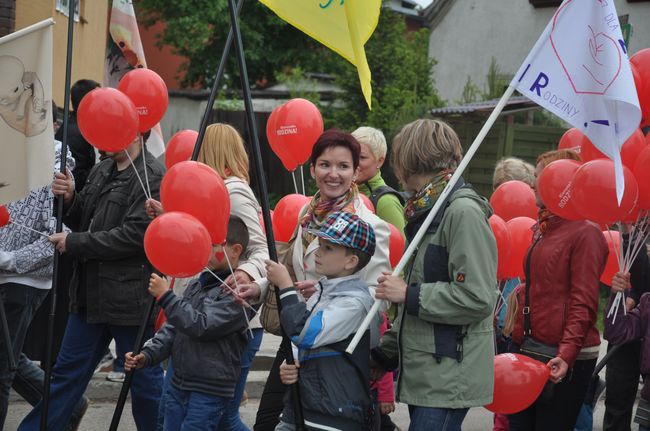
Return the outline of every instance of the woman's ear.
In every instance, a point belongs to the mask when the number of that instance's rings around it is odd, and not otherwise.
[[[310,164],[310,174],[313,180],[314,178],[315,180],[315,173],[314,164],[312,164],[314,163]]]
[[[381,169],[381,168],[385,162],[385,156],[383,156],[377,159],[377,168],[378,170]]]

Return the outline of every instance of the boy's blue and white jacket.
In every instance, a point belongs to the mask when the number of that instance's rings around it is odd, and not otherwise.
[[[378,338],[379,319],[371,326],[372,334],[368,332],[352,355],[346,354],[345,349],[374,303],[366,281],[355,275],[331,279],[324,278],[319,281],[320,289],[307,303],[301,302],[294,288],[288,288],[280,291],[282,309],[281,322],[284,329],[298,348],[300,365],[299,381],[303,411],[307,427],[315,429],[342,430],[357,430],[365,428],[370,412],[369,383],[369,351],[372,338],[375,345]],[[293,416],[290,399],[286,398],[282,421],[292,424]]]

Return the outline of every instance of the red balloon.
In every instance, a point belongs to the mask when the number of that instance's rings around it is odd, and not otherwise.
[[[647,146],[639,155],[635,164],[633,172],[638,184],[639,194],[637,205],[642,209],[650,209],[650,146]]]
[[[646,48],[638,52],[630,58],[630,62],[633,69],[633,73],[640,104],[642,111],[642,117],[646,122],[650,121],[650,48]]]
[[[361,193],[359,193],[359,196],[365,206],[374,214],[376,214],[376,211],[374,206],[370,198],[365,195]]]
[[[297,98],[289,101],[273,110],[267,122],[266,132],[269,143],[273,151],[281,160],[287,171],[293,171],[308,160],[313,146],[318,138],[323,132],[323,120],[318,108],[312,103],[305,99]]]
[[[608,225],[617,221],[624,220],[636,205],[638,194],[637,181],[629,168],[623,166],[625,190],[620,207],[617,201],[614,168],[614,162],[608,159],[597,159],[583,164],[576,172],[573,179],[572,197],[575,207],[583,217],[602,225]]]
[[[190,214],[198,219],[207,229],[214,244],[224,244],[230,212],[230,200],[228,191],[221,177],[211,168],[203,163],[192,161],[184,161],[176,164],[164,175],[161,185],[161,201],[165,211],[180,211]]]
[[[634,168],[636,160],[641,152],[647,145],[641,129],[636,129],[628,139],[626,140],[621,149],[621,155],[622,163],[631,169]],[[581,158],[583,162],[604,158],[608,158],[605,154],[600,151],[588,140],[585,140],[581,149]]]
[[[546,166],[538,177],[537,184],[537,190],[543,203],[552,213],[569,220],[579,220],[583,218],[576,209],[571,198],[572,188],[571,182],[575,173],[582,164],[576,160],[562,159],[553,162]]]
[[[84,138],[97,149],[108,152],[118,152],[123,150],[133,142],[137,135],[139,125],[138,114],[134,105],[128,96],[118,90],[111,88],[96,88],[84,96],[78,108],[77,118],[80,131]]]
[[[178,162],[190,160],[198,137],[198,132],[193,130],[185,129],[174,134],[168,143],[165,152],[165,164],[168,170],[169,169]]]
[[[494,209],[494,213],[498,215],[506,221],[522,216],[533,218],[537,218],[538,209],[536,202],[535,194],[532,188],[522,181],[512,180],[514,181],[508,181],[502,184],[495,190],[490,199],[490,203]]]
[[[387,223],[389,227],[390,231],[389,244],[389,259],[390,263],[393,268],[398,264],[403,255],[405,248],[405,239],[401,232],[393,225],[391,223]]]
[[[620,255],[620,243],[621,245],[620,233],[616,231],[603,231],[603,234],[608,246],[609,252],[605,268],[600,278],[600,281],[607,286],[611,286],[614,275],[620,271],[618,263],[618,255]]]
[[[589,140],[578,128],[572,128],[567,130],[560,139],[558,146],[558,150],[561,149],[568,149],[573,150],[579,153],[582,146],[584,142]]]
[[[262,212],[260,212],[259,215],[259,219],[262,230],[265,235],[266,233],[266,229]],[[273,225],[274,210],[270,210],[271,221]]]
[[[274,210],[273,227],[274,236],[277,241],[288,242],[290,239],[298,223],[299,214],[301,210],[310,200],[308,197],[298,194],[289,194],[280,199],[276,205]]]
[[[518,277],[523,279],[525,275],[524,268],[524,260],[527,252],[532,242],[533,232],[531,228],[536,224],[536,220],[528,217],[516,217],[506,223],[511,236],[511,242],[509,258],[503,270],[503,279],[515,278]]]
[[[117,88],[128,96],[133,102],[136,108],[140,120],[139,131],[143,133],[149,130],[158,123],[163,117],[168,105],[168,91],[166,85],[161,77],[155,72],[149,69],[143,68],[138,68],[130,71],[123,76]]]
[[[544,364],[529,357],[518,354],[506,353],[494,356],[494,383],[493,402],[484,407],[492,412],[502,414],[512,414],[522,411],[534,403],[541,393],[550,375],[550,369]]]
[[[153,266],[168,276],[182,278],[192,276],[202,271],[209,261],[212,249],[209,233],[203,224],[196,218],[188,214],[180,212],[166,212],[152,220],[145,233],[144,240],[144,246],[147,257]]]
[[[5,205],[0,205],[0,227],[3,227],[10,223],[10,214],[7,209]]]
[[[500,280],[504,279],[505,269],[509,260],[510,250],[512,239],[505,221],[497,215],[492,215],[489,219],[489,223],[496,240],[498,255],[497,278]]]

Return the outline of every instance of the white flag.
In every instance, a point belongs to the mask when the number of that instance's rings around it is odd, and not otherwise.
[[[0,137],[0,204],[20,199],[28,195],[31,190],[51,183],[53,174],[52,165],[54,158],[54,139],[52,109],[52,73],[53,45],[52,30],[53,20],[49,19],[0,38]]]
[[[147,67],[134,9],[131,0],[113,0],[111,12],[105,69],[104,85],[116,89],[122,76],[129,71],[139,67]],[[159,157],[165,150],[165,146],[160,125],[156,124],[151,130],[150,136],[147,142],[147,147],[154,156]]]
[[[613,0],[564,0],[510,84],[522,94],[582,131],[598,149],[615,162],[617,194],[620,203],[624,190],[624,185],[620,149],[627,139],[640,124],[641,112],[625,46]]]

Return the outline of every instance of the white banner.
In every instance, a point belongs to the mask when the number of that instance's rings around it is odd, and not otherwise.
[[[54,138],[52,108],[52,74],[53,20],[49,19],[0,38],[0,137],[0,204],[20,199],[28,195],[30,190],[51,183],[53,177],[52,168],[54,157]]]
[[[615,162],[619,201],[623,194],[624,187],[620,157],[620,149],[625,141],[639,125],[641,118],[639,103],[622,34],[613,0],[564,0],[513,79],[511,84],[522,94],[582,131],[596,147]]]

